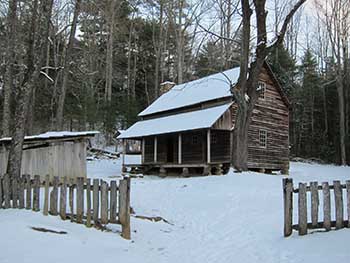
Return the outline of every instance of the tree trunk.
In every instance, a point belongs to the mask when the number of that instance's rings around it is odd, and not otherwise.
[[[345,135],[346,137],[345,130],[345,113],[344,90],[343,81],[342,77],[338,75],[337,78],[337,87],[339,108],[339,128],[340,142],[339,140],[340,146],[340,164],[342,165],[346,165],[346,148]]]
[[[10,0],[9,3],[9,8],[7,22],[8,26],[7,35],[6,62],[7,63],[4,81],[4,95],[3,108],[2,131],[2,136],[7,137],[5,136],[10,136],[10,132],[11,108],[10,103],[14,87],[13,67],[15,62],[15,51],[16,31],[17,9],[17,0]]]
[[[116,0],[111,0],[109,7],[108,5],[109,12],[107,9],[107,13],[109,13],[109,18],[108,16],[109,22],[109,32],[107,44],[106,66],[106,73],[105,94],[105,100],[109,103],[111,102],[112,98],[112,91],[113,69],[113,50],[114,30],[115,16]]]
[[[50,23],[53,0],[49,0],[42,2],[41,11],[44,15],[45,21],[43,29],[38,36],[36,29],[41,27],[41,23],[37,20],[38,4],[38,0],[35,0],[33,4],[30,36],[28,41],[27,62],[27,70],[24,79],[19,88],[16,104],[14,123],[15,123],[9,154],[7,171],[10,176],[14,178],[20,178],[22,155],[22,151],[25,133],[26,117],[26,112],[27,114],[30,99],[30,95],[34,86],[35,86],[39,79],[41,68],[45,61],[45,53],[43,50],[48,40],[48,35]],[[35,39],[38,39],[38,44],[36,45]]]
[[[72,24],[70,33],[69,38],[68,46],[66,50],[64,66],[63,71],[63,77],[62,84],[59,96],[56,115],[56,129],[58,130],[62,130],[63,128],[63,116],[65,100],[66,96],[66,92],[68,84],[69,76],[69,70],[71,66],[73,51],[74,42],[76,31],[77,26],[78,18],[80,11],[81,0],[76,0]]]

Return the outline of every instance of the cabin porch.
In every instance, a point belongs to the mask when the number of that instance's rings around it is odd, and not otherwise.
[[[141,172],[145,174],[159,174],[163,176],[172,175],[180,175],[184,176],[195,175],[199,175],[220,174],[227,173],[230,166],[230,150],[231,138],[230,131],[226,130],[212,129],[201,129],[203,130],[190,131],[150,136],[141,138],[142,152],[142,160],[141,164],[124,164],[124,171],[133,172]]]

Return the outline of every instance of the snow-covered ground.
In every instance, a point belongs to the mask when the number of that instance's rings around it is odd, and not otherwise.
[[[289,238],[283,238],[282,176],[253,173],[235,174],[231,173],[225,176],[214,176],[190,178],[168,178],[148,177],[132,179],[131,203],[137,215],[150,216],[161,216],[169,222],[152,222],[132,217],[132,241],[123,240],[117,233],[103,232],[80,225],[62,221],[56,217],[45,217],[40,213],[15,210],[0,210],[0,262],[93,262],[173,262],[190,263],[218,262],[222,263],[241,262],[318,262],[348,262],[350,257],[350,230],[346,229],[324,233],[315,233],[300,237],[295,233]],[[316,180],[320,182],[338,179],[344,181],[350,178],[350,168],[313,164],[291,163],[291,176],[295,182]],[[111,179],[120,173],[120,161],[101,160],[88,163],[88,173],[90,177],[102,177]],[[66,231],[67,235],[60,235],[33,231],[30,226],[43,227],[55,230]],[[139,161],[139,156],[128,157],[128,162],[135,163]]]

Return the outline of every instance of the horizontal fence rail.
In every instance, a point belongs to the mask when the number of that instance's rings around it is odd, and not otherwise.
[[[37,175],[32,179],[29,174],[17,179],[10,178],[7,174],[0,178],[0,207],[5,209],[12,208],[24,209],[32,210],[37,212],[41,210],[40,201],[43,197],[43,205],[42,210],[44,215],[49,215],[59,216],[64,220],[69,219],[73,222],[84,224],[88,227],[94,226],[100,227],[109,223],[121,224],[122,228],[122,237],[130,240],[130,178],[125,178],[121,180],[107,182],[102,180],[81,178],[72,179],[55,177],[51,180],[49,176],[46,176],[44,181],[39,180],[41,176]]]
[[[284,213],[284,236],[286,237],[292,234],[293,229],[298,231],[299,235],[305,235],[308,233],[308,229],[323,229],[326,231],[333,229],[340,229],[345,227],[350,228],[350,179],[344,185],[339,181],[333,181],[333,185],[329,185],[328,181],[320,184],[317,182],[312,182],[308,185],[305,183],[299,183],[298,188],[294,188],[293,180],[289,178],[284,178],[283,183]],[[293,200],[294,196],[297,196],[297,207],[298,223],[293,225]],[[319,213],[323,214],[322,221],[319,221]],[[332,220],[332,206],[333,208],[335,220]],[[308,215],[311,215],[311,222],[308,222]],[[346,209],[347,214],[346,219],[344,211]],[[333,198],[331,198],[331,189],[333,193]],[[322,209],[320,209],[320,203],[322,203]],[[346,200],[344,203],[344,195]]]

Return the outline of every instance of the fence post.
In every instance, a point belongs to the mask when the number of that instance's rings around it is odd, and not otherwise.
[[[30,175],[26,175],[26,209],[31,209],[32,201],[32,192],[31,188],[32,188],[31,182],[31,178]]]
[[[292,233],[292,229],[293,209],[293,180],[290,178],[284,178],[283,181],[283,188],[284,208],[284,236],[287,237],[291,235]]]
[[[115,223],[118,221],[116,220],[117,214],[117,188],[116,181],[111,181],[110,184],[110,223]]]
[[[335,181],[333,182],[334,186],[335,203],[336,217],[336,229],[344,228],[343,227],[343,214],[344,216],[343,209],[343,202],[342,189],[340,181]]]
[[[23,209],[24,207],[24,188],[25,178],[26,177],[22,176],[19,178],[18,189],[18,198],[19,204],[18,204],[20,209]]]
[[[86,193],[87,209],[87,218],[86,225],[87,227],[91,227],[91,180],[89,179],[87,179],[86,189]]]
[[[346,182],[347,198],[347,211],[348,219],[348,223],[347,227],[350,228],[350,180],[347,180]]]
[[[59,177],[55,176],[53,179],[53,189],[51,190],[50,197],[50,214],[56,216],[58,215],[58,193]]]
[[[99,180],[97,179],[93,179],[93,220],[95,225],[96,225],[98,221],[99,211]]]
[[[5,174],[3,180],[4,197],[4,208],[7,209],[11,207],[10,194],[11,193],[10,188],[11,184],[10,183],[10,178],[8,174]]]
[[[298,204],[298,219],[299,231],[299,235],[306,235],[307,233],[307,208],[306,189],[306,184],[302,183],[299,183],[299,187]]]
[[[84,178],[80,177],[78,178],[77,179],[77,200],[76,204],[77,208],[77,223],[83,223],[84,204]]]
[[[128,177],[120,181],[119,190],[119,220],[122,226],[122,237],[126,239],[130,239],[131,237],[130,222],[130,178]]]
[[[311,197],[311,212],[312,226],[313,228],[317,228],[318,222],[318,215],[319,203],[318,186],[318,182],[312,182],[310,183]]]
[[[108,186],[107,182],[103,181],[101,183],[101,224],[108,224]]]
[[[323,225],[326,231],[332,230],[331,229],[331,210],[330,193],[329,186],[328,182],[324,182],[322,183],[323,197],[323,214],[324,216],[323,221]]]
[[[67,197],[67,177],[64,177],[60,188],[60,216],[62,220],[66,220],[66,215]]]
[[[49,201],[49,187],[50,179],[49,175],[46,175],[45,180],[44,198],[44,206],[43,213],[46,217],[48,215]]]
[[[12,206],[13,208],[17,208],[18,206],[18,180],[17,178],[11,177],[10,182],[11,180],[12,190]]]
[[[39,175],[35,175],[34,177],[33,198],[33,211],[37,211],[36,212],[40,210],[40,177]]]
[[[74,220],[74,179],[72,178],[70,178],[69,193],[69,202],[71,217],[71,222],[75,221]]]

